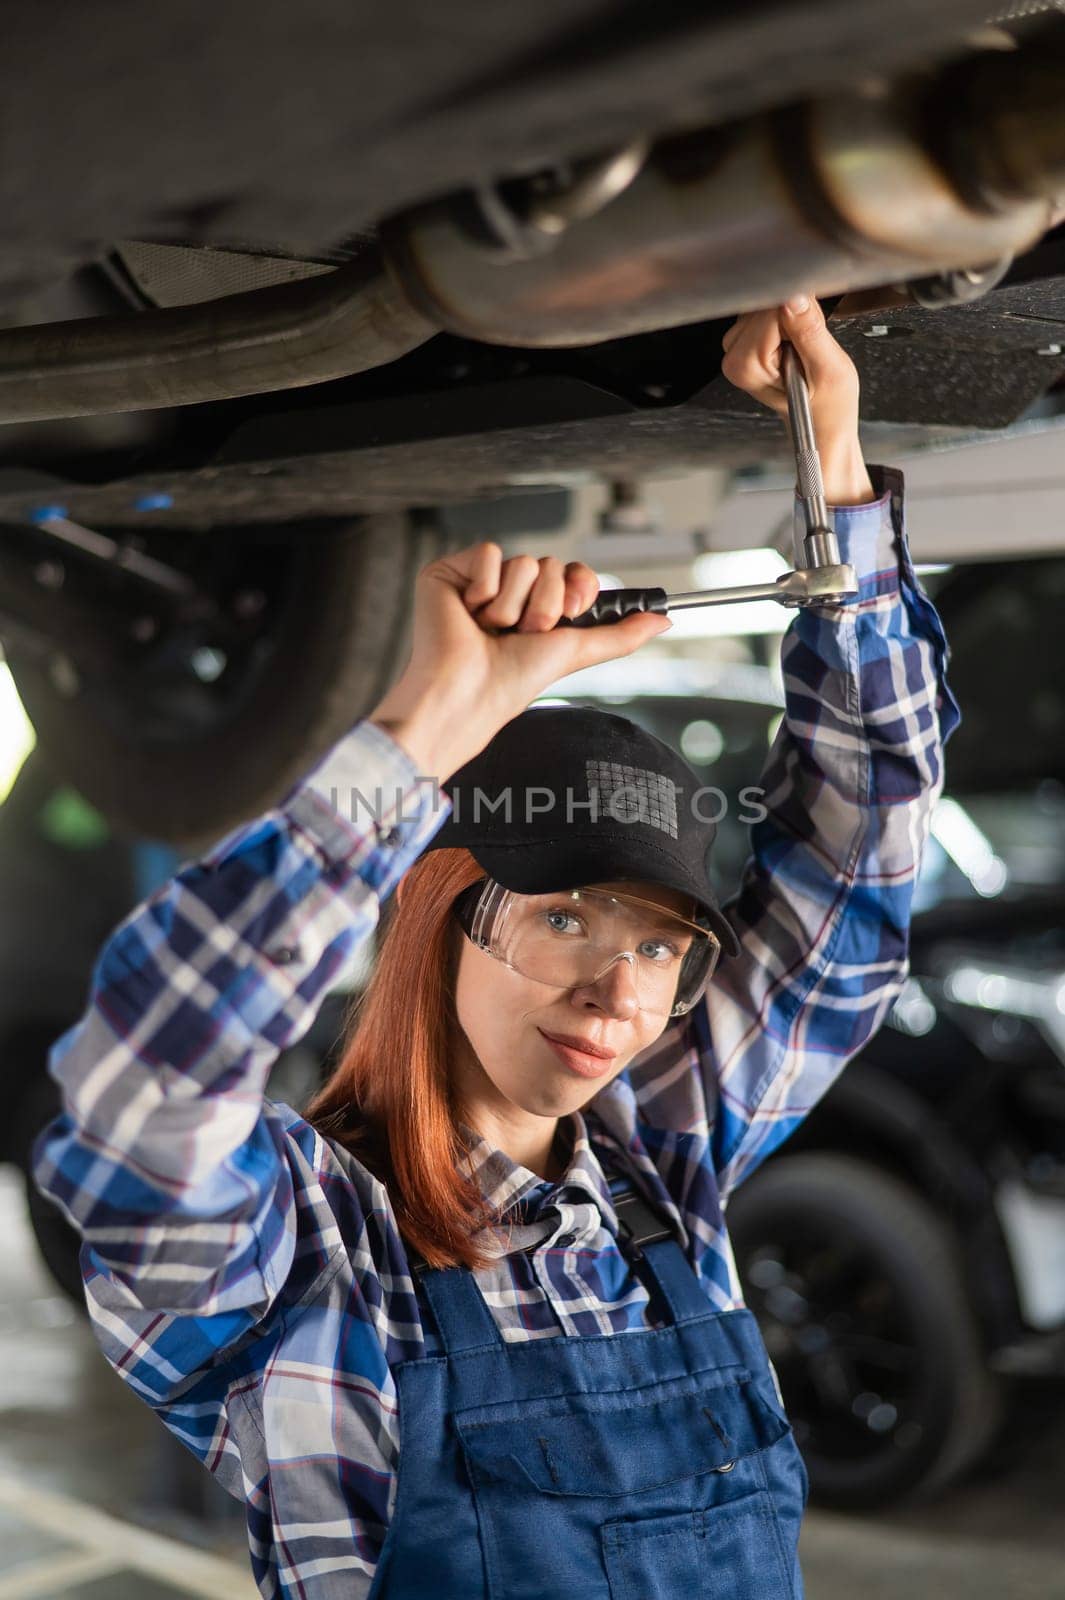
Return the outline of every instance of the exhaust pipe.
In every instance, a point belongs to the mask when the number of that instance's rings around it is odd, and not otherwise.
[[[1022,51],[963,60],[917,92],[886,89],[816,101],[726,127],[633,146],[584,167],[573,183],[551,196],[524,180],[426,205],[387,221],[377,250],[333,272],[200,304],[119,317],[0,330],[0,420],[29,421],[183,405],[324,382],[392,362],[443,329],[491,344],[557,347],[584,345],[773,305],[800,288],[825,296],[950,269],[980,268],[1026,248],[1043,235],[1065,191],[1065,135],[1060,42],[1050,34]]]
[[[302,386],[348,376],[398,359],[440,331],[420,315],[384,268],[376,250],[330,273],[198,304],[143,313],[0,330],[0,421],[31,421],[176,406]]]
[[[390,265],[422,313],[449,331],[486,342],[523,346],[577,346],[774,305],[801,287],[823,296],[926,276],[942,269],[981,268],[1028,248],[1046,232],[1065,187],[1065,102],[1061,50],[981,57],[962,63],[920,94],[882,90],[842,95],[659,143],[637,175],[591,219],[562,231],[556,223],[563,206],[550,207],[532,185],[433,203],[386,223],[381,237]],[[556,219],[548,252],[543,215]],[[951,114],[940,130],[935,113],[941,106]]]

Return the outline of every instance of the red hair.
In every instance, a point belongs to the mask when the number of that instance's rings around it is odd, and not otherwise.
[[[318,1131],[350,1151],[386,1185],[401,1232],[433,1268],[461,1264],[475,1269],[489,1264],[495,1254],[473,1243],[473,1234],[500,1220],[473,1181],[455,1168],[465,1149],[450,1084],[449,1063],[458,1027],[454,998],[458,942],[452,907],[460,892],[486,874],[466,849],[440,848],[420,856],[395,889],[396,901],[369,983],[349,1015],[345,1042],[335,1071],[305,1109],[304,1116]]]

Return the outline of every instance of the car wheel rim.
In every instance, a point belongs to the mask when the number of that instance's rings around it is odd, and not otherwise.
[[[843,1468],[852,1473],[875,1468],[885,1458],[917,1450],[924,1439],[927,1411],[927,1380],[912,1309],[897,1283],[869,1252],[867,1243],[840,1231],[833,1237],[820,1226],[816,1235],[798,1222],[794,1228],[777,1227],[771,1239],[763,1238],[740,1264],[749,1306],[756,1317],[778,1375],[795,1436],[814,1478],[827,1470],[833,1477]]]

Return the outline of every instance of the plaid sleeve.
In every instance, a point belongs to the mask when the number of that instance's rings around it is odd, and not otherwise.
[[[202,1351],[234,1339],[263,1316],[285,1284],[306,1218],[314,1218],[315,1237],[300,1237],[301,1256],[317,1251],[323,1264],[343,1246],[329,1219],[304,1202],[309,1166],[289,1145],[283,1118],[262,1093],[277,1054],[300,1038],[377,923],[380,904],[446,818],[450,803],[385,732],[363,721],[275,809],[236,830],[141,903],[111,934],[95,960],[86,1012],[50,1049],[49,1071],[62,1088],[64,1110],[36,1138],[32,1158],[34,1180],[83,1236],[82,1264],[87,1288],[101,1274],[123,1305],[215,1320],[184,1348]]]
[[[842,561],[854,564],[861,584],[856,602],[799,609],[783,639],[782,656],[786,710],[761,778],[764,819],[752,826],[752,851],[738,892],[725,907],[742,945],[739,956],[721,961],[703,1004],[691,1016],[712,1124],[713,1158],[723,1196],[790,1135],[883,1021],[908,972],[911,899],[934,805],[943,785],[943,747],[959,720],[958,705],[943,675],[950,655],[939,617],[914,574],[904,530],[902,476],[894,469],[870,468],[880,499],[867,506],[834,510]]]

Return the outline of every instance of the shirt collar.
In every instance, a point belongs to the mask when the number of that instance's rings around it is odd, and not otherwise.
[[[543,1210],[561,1198],[591,1199],[599,1208],[613,1233],[617,1228],[608,1184],[590,1140],[587,1124],[579,1110],[560,1120],[558,1147],[564,1171],[557,1183],[552,1183],[514,1160],[464,1123],[458,1124],[469,1150],[458,1166],[478,1184],[486,1200],[498,1209],[500,1216],[527,1222],[536,1221]]]
[[[587,1116],[578,1111],[561,1120],[559,1135],[564,1171],[560,1181],[554,1185],[513,1160],[464,1123],[458,1124],[469,1149],[457,1166],[473,1179],[510,1229],[536,1223],[559,1199],[592,1200],[597,1205],[606,1230],[617,1239],[619,1225],[609,1185],[596,1149],[613,1152],[611,1177],[620,1167],[673,1223],[682,1246],[687,1249],[688,1233],[682,1217],[637,1129],[637,1101],[624,1072],[599,1091],[585,1109]]]

